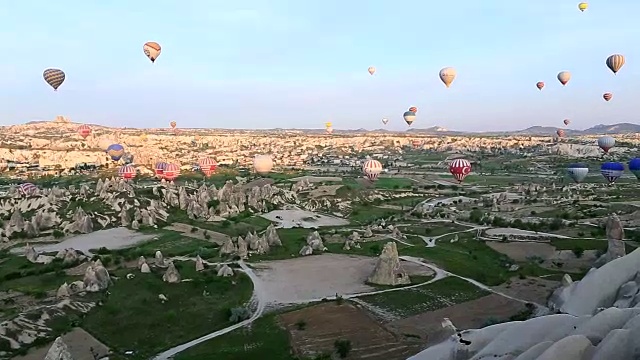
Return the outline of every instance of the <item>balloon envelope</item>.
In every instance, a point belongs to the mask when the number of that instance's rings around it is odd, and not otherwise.
[[[181,172],[180,167],[178,164],[171,163],[167,163],[163,171],[163,177],[167,180],[172,181],[179,177]]]
[[[628,165],[629,169],[636,177],[636,178],[640,180],[640,158],[634,158],[630,160]]]
[[[363,165],[362,170],[364,174],[370,181],[374,181],[377,179],[383,168],[381,163],[379,161],[372,159],[368,159],[370,160],[365,161]]]
[[[571,73],[568,71],[560,71],[562,72],[558,73],[557,78],[563,86],[567,84],[570,81],[571,77]]]
[[[464,159],[455,159],[451,161],[449,167],[449,171],[459,183],[462,183],[464,179],[471,171],[471,164],[468,160]]]
[[[414,121],[416,116],[415,112],[407,111],[403,114],[403,117],[406,123],[410,126]]]
[[[373,75],[376,71],[375,67],[370,67],[369,66],[368,71],[371,74],[369,75]]]
[[[625,63],[625,58],[623,55],[619,54],[616,54],[609,56],[606,61],[606,64],[609,69],[615,74],[620,70]]]
[[[120,160],[125,153],[124,147],[122,145],[118,144],[112,144],[107,148],[106,152],[114,162]]]
[[[439,76],[441,80],[445,85],[448,89],[450,87],[452,83],[455,79],[457,75],[457,74],[456,70],[452,67],[446,67],[442,69],[441,69],[439,73]]]
[[[601,167],[601,173],[606,180],[611,184],[615,182],[622,174],[624,171],[624,164],[617,162],[604,162]]]
[[[90,127],[87,125],[81,125],[78,129],[77,131],[80,136],[84,139],[85,139],[90,135],[92,131]]]
[[[118,174],[121,178],[129,180],[134,178],[136,174],[136,171],[134,167],[130,165],[125,165],[121,167],[120,167],[118,171]]]
[[[584,2],[582,2],[578,4],[578,7],[581,12],[584,12],[588,7],[588,3]]]
[[[579,183],[583,181],[586,177],[589,171],[588,167],[586,164],[582,163],[571,163],[567,168],[567,172],[569,175],[574,181],[574,182]]]
[[[600,137],[597,141],[599,147],[607,154],[609,150],[615,146],[615,140],[613,137],[609,136],[602,136],[604,137]]]
[[[262,175],[268,174],[272,169],[273,167],[273,160],[271,156],[269,155],[256,155],[254,158],[253,163],[255,172]]]
[[[564,121],[563,119],[563,123],[566,125],[569,125],[571,121],[569,119],[565,119]]]
[[[536,86],[539,90],[542,90],[544,88],[545,84],[544,82],[538,82],[537,81]]]
[[[609,101],[612,99],[612,93],[604,93],[603,95],[603,99],[608,102]]]
[[[154,63],[161,53],[161,46],[156,42],[146,42],[143,46],[143,51],[145,55],[149,58],[152,63]]]
[[[25,196],[29,196],[34,194],[37,192],[38,188],[34,184],[30,183],[23,183],[18,186],[18,190],[21,194]]]
[[[556,132],[559,138],[560,137],[564,137],[565,135],[565,131],[561,129],[558,129]]]
[[[383,118],[382,121],[382,123],[386,125],[387,124],[389,120],[387,118]]]
[[[53,68],[49,68],[44,70],[43,75],[44,80],[56,91],[61,85],[65,81],[66,75],[62,70]]]

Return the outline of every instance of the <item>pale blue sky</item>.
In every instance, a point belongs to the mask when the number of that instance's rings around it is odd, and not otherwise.
[[[412,104],[420,108],[414,127],[421,128],[437,125],[456,130],[511,130],[536,125],[560,126],[563,118],[572,118],[572,127],[585,128],[599,123],[636,122],[640,107],[639,27],[640,2],[631,0],[592,0],[588,11],[580,13],[574,0],[515,1],[511,0],[474,1],[377,0],[353,1],[247,0],[243,1],[193,0],[91,0],[75,1],[26,0],[4,3],[0,12],[2,55],[0,59],[0,125],[65,115],[78,122],[135,127],[166,126],[173,119],[182,127],[268,128],[279,127],[322,128],[324,121],[332,121],[336,129],[381,128],[380,118],[389,117],[388,129],[405,130],[402,114]],[[57,94],[41,79],[43,69],[57,66],[68,74]],[[628,62],[616,77],[604,65],[606,57],[614,53],[624,53]],[[142,46],[145,41],[158,41],[164,49],[154,65],[143,55]],[[451,89],[444,88],[437,73],[444,66],[454,66],[459,74]],[[554,78],[560,70],[570,70],[574,77],[565,89]],[[607,91],[613,92],[614,99],[606,104],[600,96]],[[535,87],[537,80],[548,84],[541,93]],[[366,71],[370,65],[379,69],[373,78]]]

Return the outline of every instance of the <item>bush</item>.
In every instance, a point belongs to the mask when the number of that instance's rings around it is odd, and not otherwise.
[[[577,259],[582,257],[584,253],[584,249],[578,246],[579,247],[576,247],[572,250]]]
[[[252,315],[250,310],[244,307],[237,307],[235,308],[231,308],[229,311],[230,314],[229,321],[233,323],[238,323],[247,319],[251,317],[251,315]]]
[[[298,330],[305,330],[307,323],[303,320],[298,320],[295,324]]]
[[[334,347],[337,353],[340,357],[341,358],[346,358],[350,351],[351,351],[352,347],[351,341],[346,339],[339,339],[334,342]]]
[[[52,234],[55,239],[59,239],[64,237],[65,235],[63,231],[56,229],[54,229]]]

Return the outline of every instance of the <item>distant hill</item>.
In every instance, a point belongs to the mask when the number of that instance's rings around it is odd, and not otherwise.
[[[606,125],[602,124],[583,130],[569,129],[562,127],[551,127],[535,126],[522,130],[511,132],[507,132],[507,134],[528,135],[543,135],[554,134],[558,128],[563,128],[568,135],[591,135],[612,134],[635,133],[640,133],[640,124],[622,123],[618,124]]]

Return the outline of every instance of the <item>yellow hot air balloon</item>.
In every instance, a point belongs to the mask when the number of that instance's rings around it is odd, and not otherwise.
[[[625,63],[625,58],[623,55],[619,54],[613,54],[607,58],[606,63],[607,67],[615,74],[620,70]]]
[[[439,75],[440,78],[447,88],[449,88],[454,80],[457,74],[456,70],[451,67],[447,67],[440,70]]]
[[[374,75],[375,71],[376,73],[376,68],[372,66],[368,68],[368,73],[369,71],[370,75]]]
[[[161,46],[156,42],[146,42],[143,46],[143,50],[145,55],[150,59],[152,63],[154,63],[161,53]]]
[[[325,125],[325,127],[332,127],[332,122],[326,122]]]
[[[581,12],[584,12],[588,7],[588,3],[584,2],[582,2],[578,4],[578,7]]]

